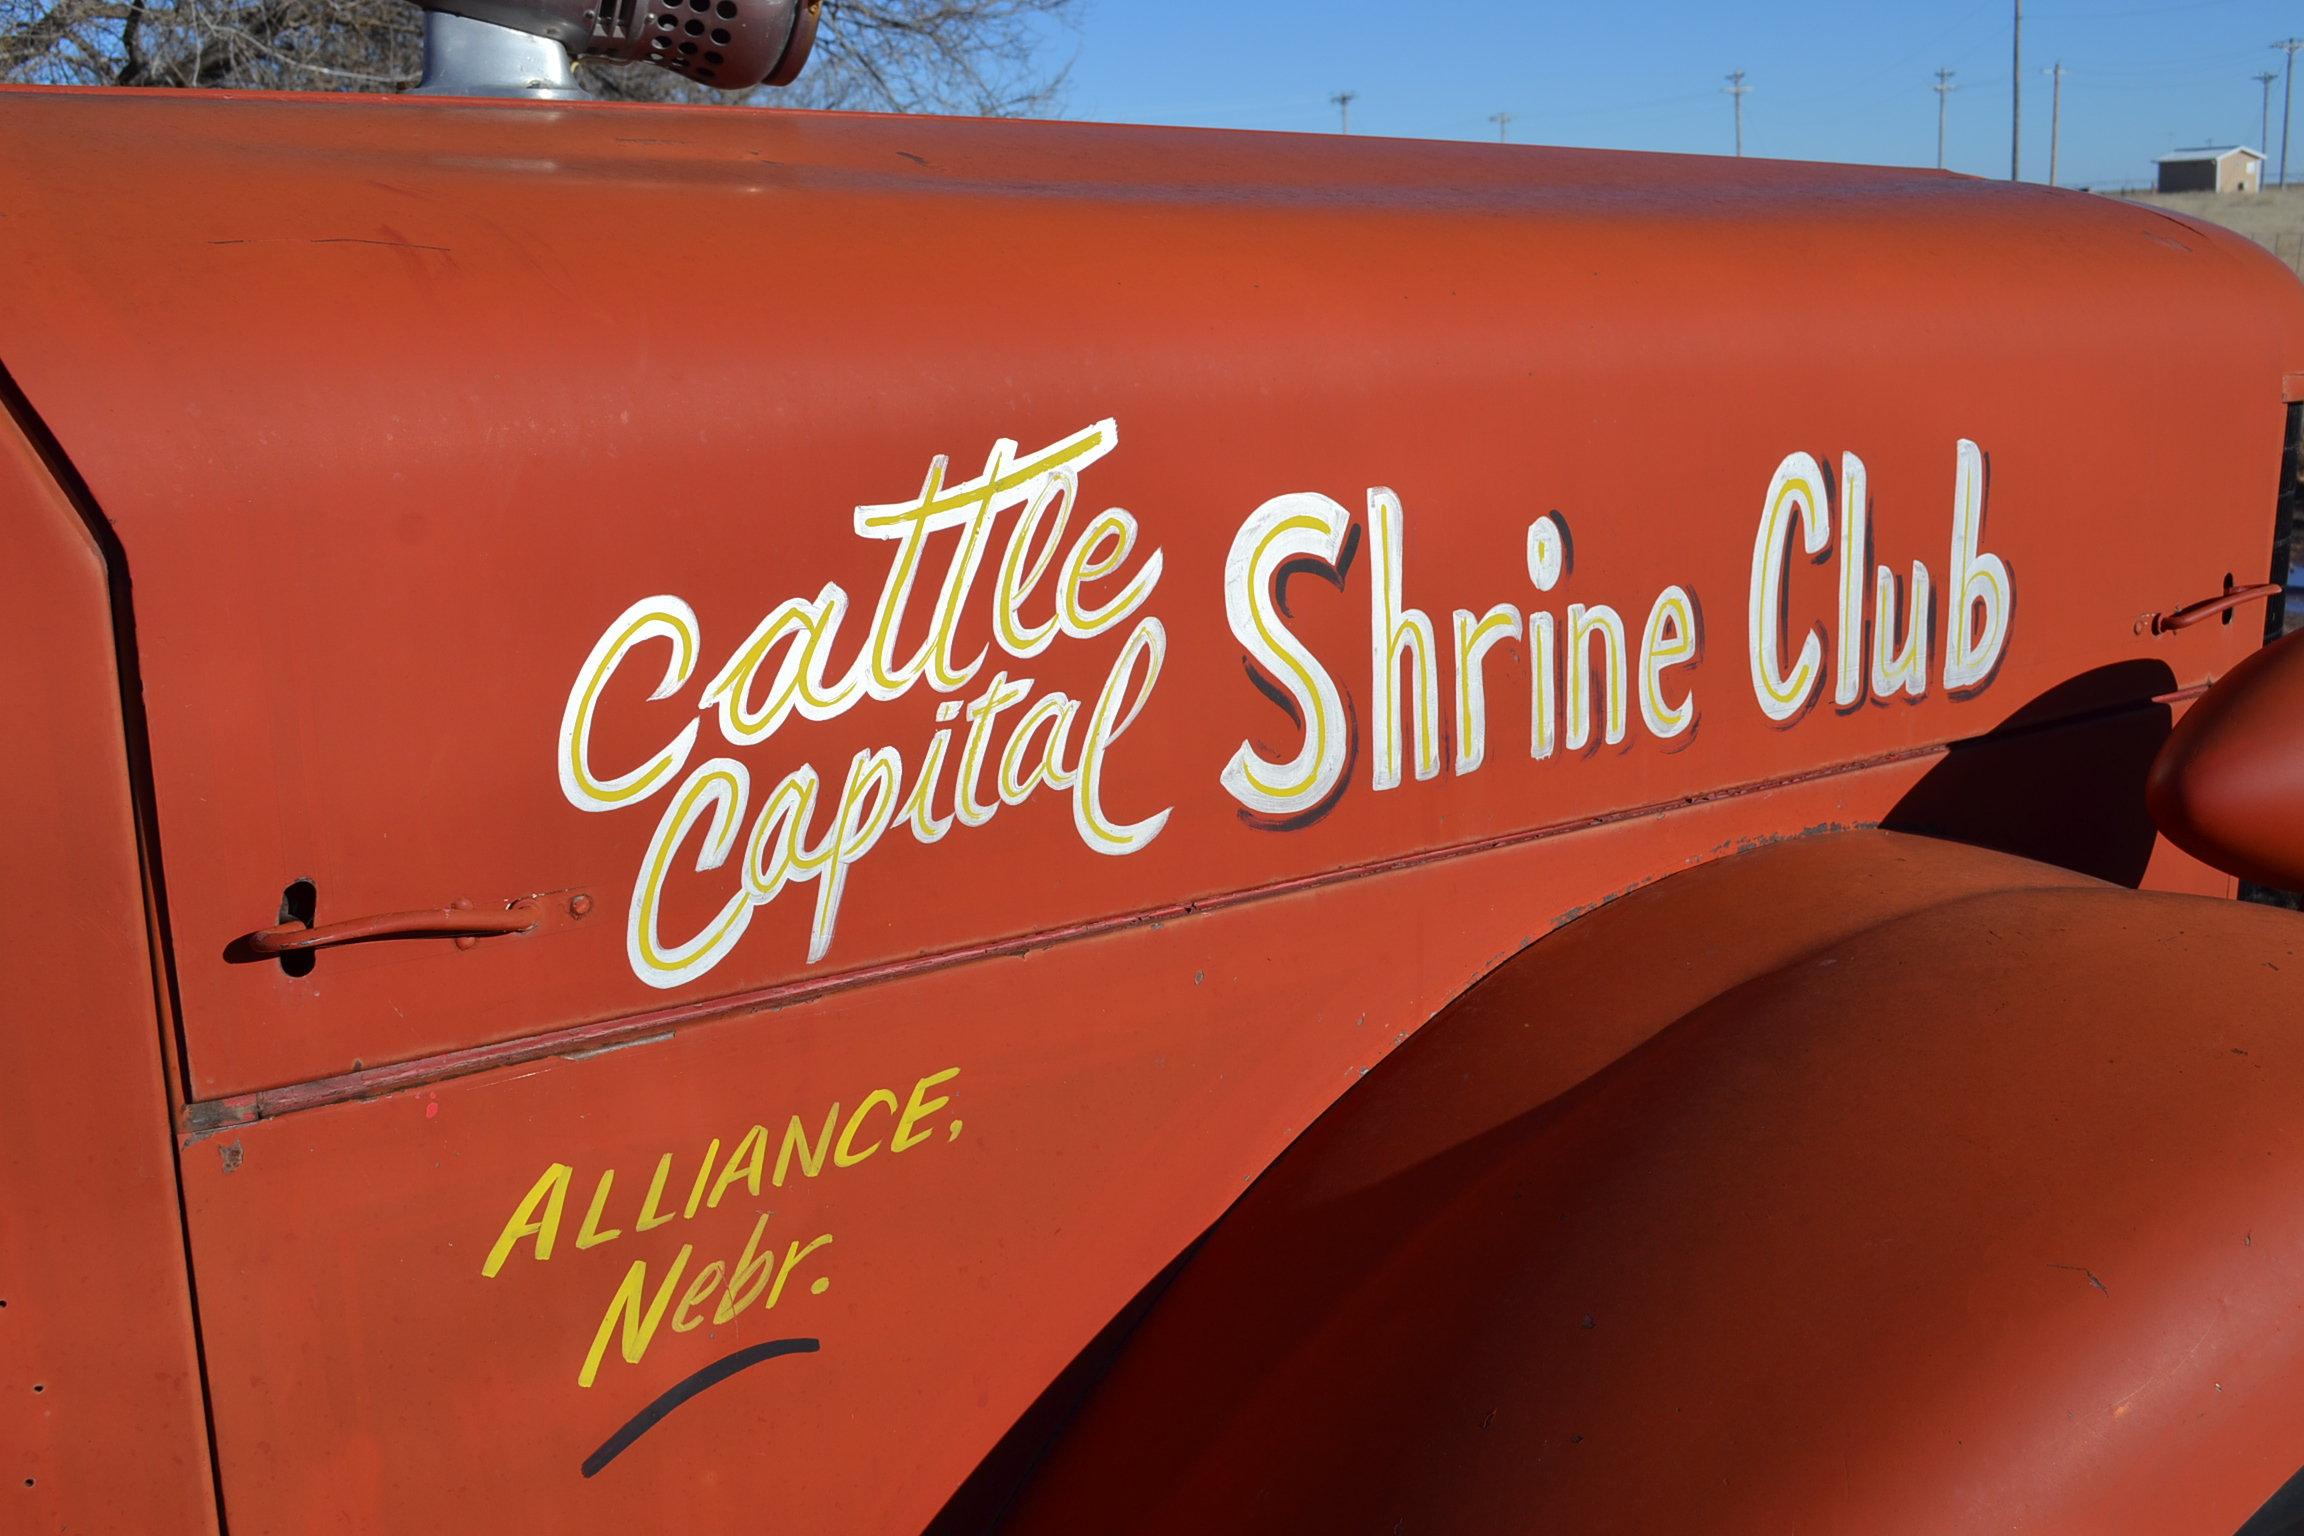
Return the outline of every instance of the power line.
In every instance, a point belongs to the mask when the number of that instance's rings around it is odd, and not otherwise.
[[[2152,6],[2143,8],[2106,11],[2054,12],[2048,18],[2053,21],[2092,21],[2163,15],[2214,8],[2227,4],[2239,3],[2239,0],[2190,0],[2190,3]]]
[[[1356,99],[1358,92],[1347,90],[1332,95],[1329,101],[1340,110],[1340,131],[1345,134],[1350,134],[1349,119],[1350,104]]]
[[[1959,88],[1951,83],[1955,71],[1948,68],[1938,68],[1936,83],[1930,88],[1939,95],[1939,103],[1936,168],[1943,170],[1946,164],[1946,111],[1949,94]]]
[[[1566,117],[1618,116],[1628,113],[1651,111],[1658,108],[1681,106],[1697,102],[1708,102],[1713,91],[1697,90],[1668,96],[1629,101],[1610,101],[1594,105],[1560,108],[1547,104],[1547,118]]]
[[[1489,121],[1496,125],[1498,132],[1499,143],[1508,141],[1508,128],[1513,119],[1514,115],[1508,112],[1499,112],[1491,115]]]
[[[1894,58],[1865,74],[1843,78],[1831,87],[1803,98],[1804,105],[1813,105],[1816,101],[1861,97],[1870,105],[1874,94],[1870,88],[1878,82],[1901,74],[1905,67],[1914,63],[1999,4],[2001,0],[1978,0],[1978,4],[1937,33],[1923,40],[1910,51]]]
[[[2095,78],[2149,80],[2155,81],[2225,73],[2260,57],[2253,45],[2204,55],[2172,56],[2159,55],[2140,63],[2134,57],[2105,60],[2083,58],[2074,68]]]
[[[1737,157],[1743,156],[1743,98],[1753,88],[1745,83],[1746,72],[1740,69],[1730,73],[1725,77],[1729,83],[1724,89],[1725,93],[1731,95],[1734,107],[1734,152]]]

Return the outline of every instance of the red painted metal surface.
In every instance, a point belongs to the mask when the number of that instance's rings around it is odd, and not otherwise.
[[[1326,889],[1143,925],[650,1036],[621,1050],[542,1059],[224,1129],[186,1146],[184,1168],[209,1351],[238,1369],[215,1380],[223,1480],[234,1531],[289,1532],[352,1518],[390,1529],[485,1530],[492,1516],[471,1502],[549,1511],[558,1530],[645,1530],[673,1509],[695,1530],[737,1529],[766,1507],[797,1527],[917,1531],[1066,1364],[1366,1070],[1527,939],[1609,896],[1623,869],[1666,869],[1902,798],[1931,765],[1910,762],[1410,868]],[[711,1293],[678,1333],[670,1310],[633,1363],[614,1332],[587,1387],[578,1384],[611,1299],[639,1259],[651,1291],[692,1244],[673,1307],[702,1267],[739,1261],[765,1209],[759,1245],[783,1260],[828,1233],[776,1301],[717,1324]],[[897,1111],[875,1105],[852,1144],[867,1160],[809,1175],[798,1151],[775,1186],[782,1136],[796,1116],[813,1140],[836,1103],[843,1123],[875,1089],[907,1103],[918,1080],[957,1066],[928,1141],[889,1153]],[[695,1396],[589,1479],[582,1465],[636,1413],[734,1350],[785,1338],[816,1339],[819,1351],[770,1361]],[[516,1209],[555,1161],[572,1169],[550,1258],[522,1239],[491,1279],[482,1270]],[[681,1215],[711,1141],[721,1170],[754,1123],[776,1136],[759,1200],[739,1184],[717,1205]],[[576,1247],[603,1172],[613,1173],[596,1227],[619,1236]],[[655,1227],[637,1231],[660,1159],[670,1156]]]
[[[9,417],[0,414],[0,655],[0,707],[12,744],[0,757],[0,800],[7,806],[0,892],[0,1531],[213,1532],[216,1508],[178,1203],[166,1076],[104,562],[96,543]]]
[[[2234,1530],[2295,1471],[2304,1434],[2304,1065],[2304,924],[2264,907],[2127,893],[1950,845],[1858,834],[1774,848],[1663,882],[1535,945],[1480,985],[1346,1098],[1241,1203],[1162,1298],[1006,1527],[1019,1532],[1368,1529],[2167,1533]]]
[[[2241,661],[2187,716],[2155,760],[2149,787],[2151,811],[2168,836],[2204,860],[2240,876],[2277,889],[2304,888],[2304,645],[2292,634]]]
[[[811,964],[809,885],[760,908],[728,957],[677,994],[724,996],[1579,820],[1983,732],[2083,669],[2142,659],[2197,683],[2241,654],[2235,630],[2135,637],[2134,617],[2262,564],[2296,285],[2244,241],[2093,199],[1865,169],[1021,124],[958,124],[750,112],[15,92],[7,96],[0,346],[120,532],[138,585],[157,782],[195,1098],[222,1097],[655,1006],[619,942],[630,890],[670,788],[617,813],[578,815],[554,785],[556,735],[588,651],[636,601],[666,594],[694,611],[700,646],[684,685],[649,701],[674,647],[645,641],[599,695],[590,757],[604,775],[643,763],[693,720],[705,685],[776,605],[837,581],[853,600],[830,667],[846,665],[891,565],[891,542],[857,535],[852,508],[913,499],[938,454],[956,487],[1007,437],[1021,457],[1113,420],[1116,445],[1082,470],[1067,543],[1099,508],[1133,512],[1139,543],[1089,598],[1106,603],[1160,551],[1163,574],[1139,611],[1164,626],[1161,681],[1111,756],[1100,794],[1117,823],[1173,812],[1168,830],[1127,858],[1089,853],[1053,791],[927,847],[899,830],[846,880],[834,943]],[[2015,613],[2000,667],[1972,700],[1948,697],[1940,623],[1923,696],[1837,713],[1833,688],[1791,729],[1757,709],[1742,650],[1755,523],[1786,454],[1869,469],[1871,554],[1904,584],[1922,560],[1944,607],[1959,439],[1990,457],[1980,546],[2013,572]],[[1526,646],[1490,653],[1491,742],[1482,768],[1371,791],[1369,488],[1400,499],[1404,604],[1430,615],[1446,650],[1451,610],[1613,605],[1635,644],[1654,597],[1679,584],[1700,609],[1694,737],[1660,743],[1634,712],[1623,745],[1530,758]],[[1223,611],[1226,552],[1251,511],[1296,491],[1331,496],[1362,529],[1346,592],[1294,581],[1295,630],[1349,688],[1358,743],[1349,785],[1316,826],[1281,834],[1247,824],[1217,775],[1242,741],[1293,749],[1289,718],[1248,681]],[[476,947],[372,946],[328,956],[309,978],[212,963],[301,877],[317,884],[320,921],[576,887],[616,893],[602,925]],[[964,692],[920,687],[736,748],[710,722],[688,768],[728,755],[755,777],[740,834],[780,775],[811,762],[835,795],[856,752],[893,745],[917,771],[948,701],[977,697],[996,670],[1093,702],[1127,627],[1018,660],[997,648]],[[956,663],[984,648],[1013,510],[1002,514],[953,633]],[[1833,614],[1838,564],[1789,558],[1787,648]],[[739,882],[682,854],[666,933],[701,930]],[[1523,570],[1530,523],[1557,508],[1574,560],[1549,594]],[[956,537],[936,534],[902,643],[916,644]],[[1023,608],[1044,623],[1059,574],[1054,560]],[[806,260],[807,300],[760,275]]]
[[[116,531],[130,584],[189,1090],[179,1153],[231,1530],[494,1530],[514,1511],[558,1531],[919,1528],[1078,1353],[1356,1079],[1490,968],[1579,910],[1754,842],[1869,822],[1992,843],[2128,884],[2219,890],[2229,881],[2154,837],[2140,785],[2173,715],[2248,648],[2242,625],[2139,633],[2138,618],[2266,568],[2287,378],[2304,367],[2295,280],[2243,241],[2099,200],[1914,173],[1497,148],[703,110],[0,90],[0,356]],[[537,907],[533,933],[321,947],[307,975],[247,951],[301,881],[317,891],[312,936],[393,914]],[[1622,652],[1624,688],[1580,662]]]

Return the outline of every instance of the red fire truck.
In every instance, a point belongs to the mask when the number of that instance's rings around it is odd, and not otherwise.
[[[2304,385],[2304,290],[2264,252],[2211,226],[2087,196],[1913,171],[1468,145],[570,102],[569,58],[605,50],[741,85],[798,68],[812,7],[657,0],[609,11],[495,0],[433,15],[433,88],[406,98],[0,90],[0,633],[6,827],[0,922],[0,1529],[30,1533],[1203,1531],[2266,1532],[2294,1529],[2304,1445],[2304,926],[2235,887],[2304,885],[2304,652],[2276,645]]]

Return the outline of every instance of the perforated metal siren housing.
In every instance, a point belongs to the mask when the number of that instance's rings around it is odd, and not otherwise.
[[[418,0],[426,8],[557,41],[571,56],[654,62],[716,89],[738,90],[761,84],[787,85],[801,73],[813,43],[823,0]]]

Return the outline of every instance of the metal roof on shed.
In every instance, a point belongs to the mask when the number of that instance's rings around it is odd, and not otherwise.
[[[2203,161],[2217,161],[2234,154],[2247,154],[2259,160],[2266,158],[2261,152],[2243,145],[2227,146],[2203,146],[2178,149],[2159,157],[2156,163]]]

